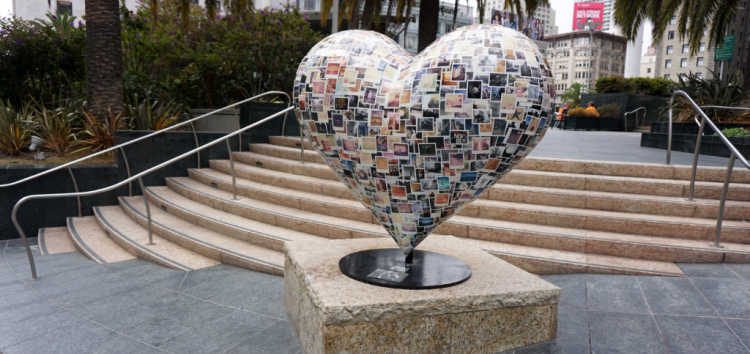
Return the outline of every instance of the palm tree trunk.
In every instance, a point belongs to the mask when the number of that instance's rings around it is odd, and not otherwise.
[[[456,25],[457,16],[457,12],[459,7],[459,0],[455,0],[454,8],[453,13],[451,30],[454,30]]]
[[[439,6],[439,0],[422,0],[420,3],[419,24],[418,31],[418,51],[421,51],[432,43],[436,38],[438,28]]]
[[[106,115],[109,108],[115,113],[123,112],[122,56],[121,33],[118,0],[85,0],[86,22],[86,83],[88,103],[88,108],[97,118],[103,119]]]

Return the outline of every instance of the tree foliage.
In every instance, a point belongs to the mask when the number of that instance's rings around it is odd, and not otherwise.
[[[578,83],[574,83],[564,91],[560,98],[567,104],[571,107],[576,107],[580,105],[580,99],[582,87],[582,84]]]
[[[638,30],[645,20],[649,20],[654,24],[653,31],[654,42],[658,42],[662,39],[672,17],[676,17],[680,38],[687,39],[690,46],[691,54],[697,53],[706,31],[710,29],[710,46],[714,47],[721,42],[740,5],[741,0],[663,0],[659,1],[649,0],[616,0],[614,11],[615,22],[623,28],[625,36],[632,40],[638,35]]]

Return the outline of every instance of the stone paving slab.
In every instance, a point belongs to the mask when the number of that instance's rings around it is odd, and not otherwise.
[[[528,156],[535,157],[587,160],[652,163],[664,164],[666,160],[666,150],[640,146],[641,133],[594,131],[574,131],[555,129],[549,129],[540,143]],[[707,155],[700,155],[699,166],[727,166],[729,158]],[[692,165],[693,153],[671,151],[671,162],[675,165]],[[739,161],[734,166],[739,167]]]
[[[226,265],[220,265],[186,273],[168,269],[140,259],[100,266],[75,253],[36,257],[38,263],[48,265],[40,270],[40,280],[31,281],[27,262],[20,243],[12,240],[0,242],[0,350],[3,354],[24,353],[300,353],[298,342],[283,312],[283,279]],[[728,264],[679,264],[688,277],[680,278],[578,274],[542,276],[562,289],[559,308],[557,340],[506,353],[708,353],[750,353],[750,265]]]

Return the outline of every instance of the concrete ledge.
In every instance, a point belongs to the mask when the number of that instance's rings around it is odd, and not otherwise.
[[[303,351],[307,353],[368,352],[497,352],[555,339],[557,324],[557,305],[561,289],[541,279],[452,236],[432,236],[419,245],[421,249],[447,254],[457,257],[471,266],[473,274],[466,282],[447,288],[428,290],[405,290],[373,286],[350,279],[339,271],[338,262],[341,257],[359,250],[396,247],[391,239],[363,239],[307,241],[289,242],[285,244],[285,302],[289,318],[298,336]]]

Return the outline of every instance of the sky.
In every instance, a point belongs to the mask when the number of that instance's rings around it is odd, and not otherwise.
[[[12,0],[0,0],[0,17],[8,17],[10,14],[12,10]]]

